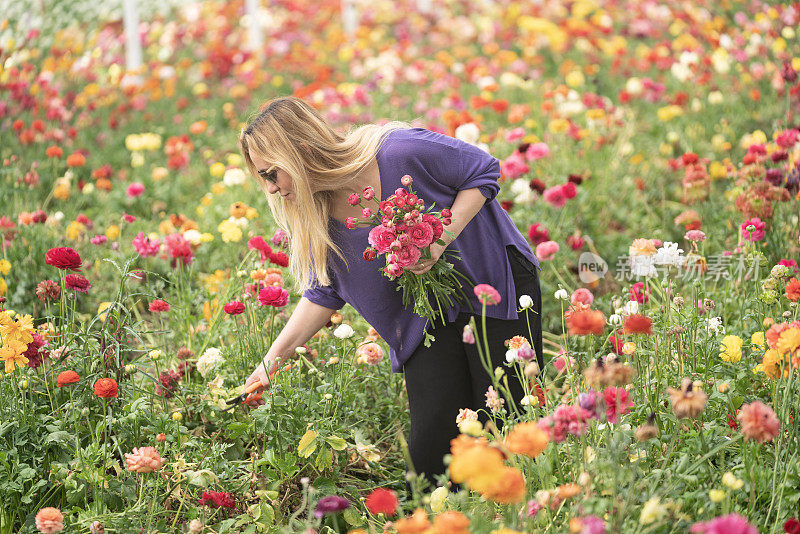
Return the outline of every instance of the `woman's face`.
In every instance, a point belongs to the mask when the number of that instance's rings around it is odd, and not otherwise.
[[[289,201],[294,200],[295,196],[292,180],[286,172],[269,162],[255,155],[251,155],[251,159],[257,170],[261,179],[265,182],[267,190],[269,194],[279,194],[285,199]]]

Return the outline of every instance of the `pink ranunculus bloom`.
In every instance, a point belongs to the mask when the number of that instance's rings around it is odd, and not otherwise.
[[[525,131],[522,127],[517,127],[507,132],[505,138],[507,142],[512,143],[521,139],[525,136]]]
[[[223,309],[226,314],[231,315],[237,315],[242,313],[245,311],[245,307],[243,303],[239,301],[235,300],[224,305]]]
[[[271,239],[273,245],[282,247],[289,245],[289,236],[285,231],[281,229],[277,229],[273,235]]]
[[[705,240],[706,236],[704,232],[700,230],[690,230],[685,233],[684,238],[690,241],[697,242],[701,242]]]
[[[379,344],[372,342],[359,346],[356,351],[356,356],[359,363],[365,363],[369,365],[376,365],[383,359],[384,355],[383,350]]]
[[[558,373],[563,372],[567,365],[568,362],[571,367],[574,367],[576,363],[575,359],[571,356],[567,356],[562,353],[554,359],[552,362]]]
[[[561,185],[562,194],[567,200],[575,198],[577,195],[577,188],[575,183],[571,182],[567,182]]]
[[[140,473],[147,473],[159,470],[166,461],[159,453],[155,447],[146,447],[134,448],[132,453],[126,453],[126,466],[129,471]]]
[[[567,199],[564,193],[562,185],[558,185],[549,188],[545,190],[542,196],[544,200],[553,206],[557,208],[563,207],[566,203]]]
[[[368,236],[368,240],[371,246],[379,253],[385,253],[391,250],[391,246],[397,237],[393,230],[381,225],[371,229]]]
[[[443,224],[441,220],[437,217],[430,214],[426,213],[422,215],[422,222],[430,224],[433,230],[433,239],[434,241],[439,239],[443,233]]]
[[[259,303],[263,306],[284,307],[288,302],[288,292],[284,289],[278,286],[268,286],[260,290],[258,295]]]
[[[547,144],[542,142],[537,142],[539,143],[534,143],[529,146],[525,153],[525,156],[528,161],[532,161],[540,159],[547,157],[550,153],[550,149]]]
[[[617,423],[620,416],[628,413],[633,405],[633,403],[630,399],[627,391],[620,387],[614,387],[612,386],[607,388],[602,392],[606,407],[606,416],[609,423]]]
[[[544,242],[549,240],[549,230],[541,223],[534,223],[529,227],[528,234],[530,240],[532,244],[537,245]]]
[[[421,250],[412,244],[404,245],[397,251],[398,263],[400,267],[406,268],[407,267],[416,264],[419,260],[421,256]]]
[[[107,236],[100,234],[102,235],[96,235],[90,239],[90,242],[95,245],[100,245],[105,244],[108,240]]]
[[[411,227],[411,228],[408,232],[411,244],[421,248],[424,248],[430,245],[434,239],[434,231],[431,225],[425,222],[421,222]]]
[[[530,171],[530,169],[519,152],[515,151],[502,162],[502,172],[504,176],[510,179],[514,179]]]
[[[134,182],[129,185],[127,189],[127,195],[132,198],[140,197],[145,191],[145,186],[140,182]]]
[[[158,254],[161,242],[158,238],[152,239],[145,236],[144,232],[139,232],[139,234],[133,239],[132,244],[139,255],[143,257],[154,256]]]
[[[498,291],[492,286],[488,284],[479,284],[474,287],[474,292],[480,302],[486,305],[496,305],[501,301],[501,297]]]
[[[746,518],[736,513],[732,513],[724,516],[720,516],[708,521],[695,523],[689,531],[694,534],[758,534],[758,529],[748,523]]]
[[[764,240],[765,236],[766,223],[759,218],[755,217],[744,222],[741,226],[741,230],[742,238],[747,241],[760,241]]]
[[[61,532],[63,529],[63,515],[59,509],[52,507],[47,507],[39,510],[35,518],[35,523],[38,530],[45,534],[51,534]]]
[[[464,326],[462,333],[462,342],[468,344],[475,344],[476,340],[475,341],[474,333],[472,329],[469,324]]]
[[[173,268],[180,262],[185,266],[190,264],[193,259],[193,253],[190,242],[184,238],[182,234],[176,232],[165,237],[164,244],[172,259],[171,264]]]
[[[748,404],[744,404],[737,415],[737,419],[741,424],[741,430],[746,439],[752,439],[760,443],[773,440],[778,434],[780,426],[780,422],[772,408],[760,401],[755,401]]]
[[[580,304],[587,306],[590,306],[594,299],[594,297],[591,291],[585,288],[577,288],[571,296],[571,303],[574,307]]]
[[[165,301],[161,299],[156,299],[150,303],[148,307],[149,311],[156,313],[165,312],[170,311],[170,305]]]
[[[641,304],[649,302],[649,295],[650,291],[644,282],[638,282],[633,284],[629,291],[630,293],[631,300],[635,300]]]
[[[794,274],[798,274],[799,270],[798,265],[795,260],[789,259],[781,259],[778,263],[779,265],[783,265],[787,267],[792,270]]]
[[[394,278],[402,275],[405,269],[397,263],[388,263],[384,269],[384,272],[389,276]]]
[[[560,247],[558,243],[554,241],[546,241],[536,246],[536,250],[535,253],[538,259],[544,261],[551,260],[558,251],[559,251]]]

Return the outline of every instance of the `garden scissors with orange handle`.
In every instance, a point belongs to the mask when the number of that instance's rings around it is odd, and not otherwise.
[[[261,380],[254,382],[245,388],[245,391],[241,394],[233,398],[226,401],[229,406],[224,410],[232,409],[239,404],[247,400],[255,400],[263,394],[260,393],[254,394],[252,398],[248,398],[254,391],[262,386]]]

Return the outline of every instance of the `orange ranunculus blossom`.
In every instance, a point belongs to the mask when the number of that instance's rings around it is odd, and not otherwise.
[[[479,491],[484,498],[503,504],[512,504],[520,502],[524,499],[526,492],[525,480],[521,472],[516,468],[505,466],[498,476],[494,477],[493,482],[486,487]]]
[[[574,311],[566,320],[569,335],[585,335],[589,334],[602,335],[604,330],[605,322],[605,317],[602,311],[589,309]]]
[[[433,530],[438,534],[470,534],[470,519],[460,512],[451,510],[438,515],[434,518],[433,525]]]
[[[133,449],[132,453],[126,453],[126,468],[130,471],[140,473],[148,473],[160,470],[163,465],[166,461],[155,448],[150,446]]]
[[[518,424],[511,430],[505,441],[509,450],[516,454],[521,454],[532,458],[537,456],[545,450],[549,441],[549,434],[539,428],[536,422],[531,421]]]
[[[67,161],[67,165],[70,167],[80,167],[85,165],[86,161],[85,157],[80,152],[74,152],[68,156]]]
[[[75,371],[71,370],[67,370],[62,372],[58,375],[56,383],[57,387],[61,387],[75,383],[79,381],[80,377]]]
[[[508,109],[509,103],[506,99],[499,99],[495,100],[491,103],[491,106],[495,112],[500,113],[504,113]]]
[[[623,327],[625,335],[634,334],[643,334],[652,335],[652,319],[641,314],[632,314],[624,319]]]
[[[35,517],[35,525],[39,531],[45,534],[49,534],[61,532],[63,529],[63,515],[59,509],[52,507],[47,507],[39,510]]]
[[[63,149],[57,146],[54,145],[49,147],[46,150],[46,155],[51,158],[60,158],[63,154]]]
[[[118,397],[119,390],[117,382],[111,378],[101,378],[96,381],[94,387],[94,391],[97,396],[103,398],[113,398]]]
[[[399,534],[421,534],[429,531],[431,524],[425,511],[421,508],[417,508],[411,516],[397,520],[394,524],[395,531]]]
[[[785,294],[788,300],[795,302],[800,301],[800,280],[796,278],[793,278],[788,281],[785,291]]]
[[[205,120],[200,120],[195,122],[190,125],[190,133],[195,134],[200,134],[206,131],[208,125]]]

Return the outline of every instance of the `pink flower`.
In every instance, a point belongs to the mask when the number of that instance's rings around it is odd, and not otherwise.
[[[502,163],[502,172],[504,176],[510,179],[516,178],[530,171],[530,169],[519,152],[515,151]]]
[[[507,132],[505,138],[507,142],[512,143],[521,139],[525,136],[525,131],[522,127],[517,127]]]
[[[606,416],[609,423],[617,423],[619,420],[619,416],[623,415],[629,412],[631,407],[633,406],[633,402],[629,398],[629,394],[625,389],[611,386],[607,388],[602,392],[606,407]]]
[[[727,515],[718,517],[708,521],[695,523],[690,530],[691,533],[714,534],[759,534],[757,528],[749,524],[746,519],[737,513],[732,513]]]
[[[552,362],[558,373],[563,372],[566,367],[568,361],[571,367],[575,366],[576,362],[574,358],[570,356],[568,358],[565,354],[561,354],[555,358]]]
[[[433,230],[433,237],[432,241],[435,241],[439,239],[443,233],[443,224],[441,220],[437,217],[430,214],[426,213],[422,215],[422,222],[425,223],[430,224]]]
[[[474,287],[474,293],[478,298],[480,303],[486,305],[496,305],[501,301],[501,297],[499,293],[495,288],[488,284],[479,284]]]
[[[360,198],[358,194],[356,193],[352,193],[348,198],[348,202],[351,206],[355,206],[359,204],[360,202]]]
[[[388,275],[393,278],[401,276],[404,272],[404,268],[397,263],[388,263],[384,269],[384,272]]]
[[[558,243],[554,241],[546,241],[539,244],[536,247],[535,253],[537,258],[544,261],[551,260],[555,254],[559,251],[560,247]]]
[[[78,274],[68,274],[65,279],[65,289],[71,289],[77,292],[84,293],[88,293],[88,291],[91,287],[91,283],[83,276]]]
[[[567,182],[561,185],[563,196],[567,199],[571,199],[577,197],[577,188],[574,182]]]
[[[421,256],[421,250],[417,247],[411,244],[401,247],[397,252],[397,264],[401,267],[405,268],[412,265],[416,264],[419,260]]]
[[[781,259],[778,263],[779,265],[783,265],[793,270],[794,274],[798,274],[799,270],[798,265],[795,260],[789,259]]]
[[[413,180],[411,176],[409,175],[404,175],[401,179],[401,184],[406,187],[412,184]],[[405,191],[402,192],[405,193]]]
[[[58,508],[51,507],[47,507],[39,510],[35,518],[35,523],[38,530],[45,534],[50,534],[60,532],[63,530],[63,515]]]
[[[504,406],[505,400],[499,396],[498,392],[490,385],[485,393],[486,403],[487,408],[491,409],[492,412],[497,412]]]
[[[345,220],[345,227],[349,229],[355,229],[356,227],[356,219],[353,217],[347,217]]]
[[[690,241],[697,242],[701,242],[705,240],[706,236],[704,232],[700,230],[690,230],[685,233],[684,238]]]
[[[397,237],[394,231],[384,226],[380,225],[371,229],[368,236],[368,240],[371,246],[379,253],[385,253],[391,251],[391,245]]]
[[[562,185],[558,185],[549,188],[544,191],[543,195],[543,199],[554,207],[559,208],[563,207],[566,203],[567,199],[564,193]]]
[[[258,295],[259,303],[263,306],[284,307],[288,302],[288,292],[283,288],[276,286],[268,286],[260,290]]]
[[[472,329],[469,324],[464,326],[462,333],[462,342],[468,344],[475,344],[475,340],[474,333]]]
[[[424,248],[428,246],[433,242],[434,232],[432,226],[424,221],[413,226],[408,232],[411,244],[421,248]]]
[[[176,266],[179,261],[185,266],[190,264],[193,259],[193,254],[190,242],[183,237],[181,233],[173,233],[165,237],[164,244],[172,258],[171,264],[173,268]]]
[[[532,244],[537,245],[544,242],[549,240],[549,230],[541,223],[534,223],[529,227],[528,234],[530,240]]]
[[[159,470],[166,461],[153,446],[146,447],[134,448],[132,453],[126,453],[126,466],[129,471],[140,473],[147,473]]]
[[[372,342],[357,347],[356,354],[358,363],[364,363],[370,365],[376,365],[383,359],[384,355],[383,350],[379,344]]]
[[[90,242],[95,245],[100,245],[105,244],[108,240],[107,236],[103,235],[96,235],[90,239]]]
[[[762,241],[765,237],[766,223],[757,217],[748,220],[741,224],[742,239],[749,241]]]
[[[775,412],[771,408],[760,401],[755,401],[751,403],[743,405],[737,415],[737,419],[741,424],[741,430],[746,439],[752,439],[760,443],[770,441],[776,437],[780,427],[780,423],[776,416]]]
[[[160,247],[160,240],[157,238],[152,240],[145,236],[144,232],[141,232],[133,239],[132,244],[138,254],[142,257],[154,256],[158,254]]]
[[[586,306],[590,306],[594,299],[593,295],[590,290],[584,288],[580,288],[575,290],[571,296],[571,305],[576,306],[579,304]]]
[[[525,156],[528,161],[532,161],[540,159],[547,157],[550,153],[549,147],[546,143],[541,142],[537,143],[534,143],[529,146],[525,153]]]
[[[374,189],[370,186],[368,186],[362,191],[362,195],[365,200],[371,200],[375,197],[375,193]]]
[[[149,311],[157,313],[162,312],[166,312],[170,310],[170,305],[165,301],[161,299],[156,299],[150,303],[148,307]]]
[[[224,305],[223,309],[226,314],[231,315],[237,315],[243,313],[245,309],[244,303],[235,300],[228,303]]]
[[[136,217],[132,215],[125,213],[122,217],[124,221],[129,222],[127,223],[132,223],[136,221]]]
[[[128,186],[127,191],[127,195],[132,198],[140,197],[145,191],[145,186],[140,182],[134,182]]]
[[[649,299],[649,289],[644,282],[638,282],[633,284],[629,291],[631,300],[635,300],[640,303],[647,303]]]
[[[363,217],[368,219],[368,218],[372,217],[373,213],[372,209],[370,208],[363,208],[361,213]]]

